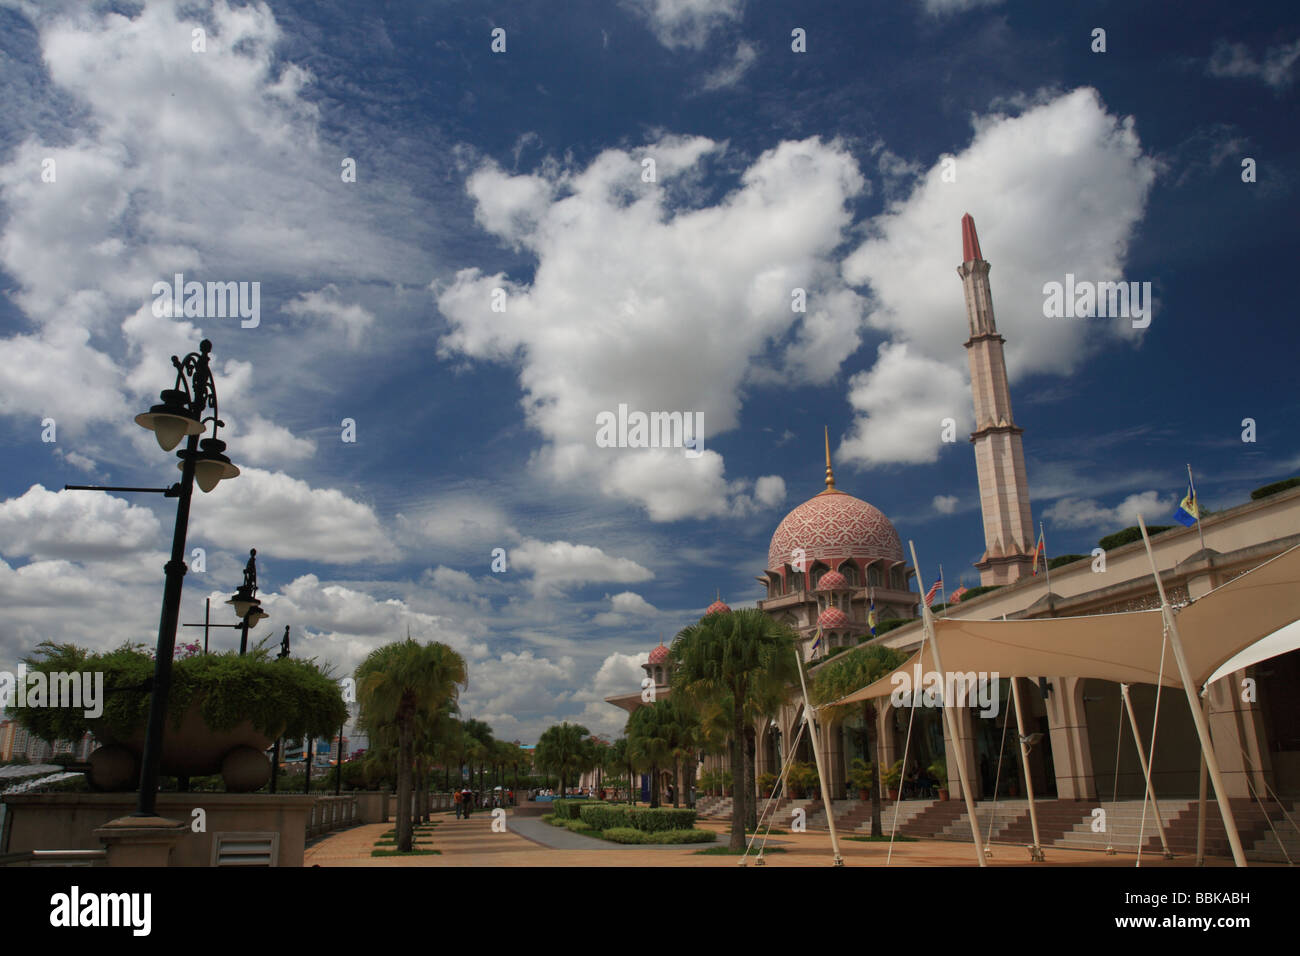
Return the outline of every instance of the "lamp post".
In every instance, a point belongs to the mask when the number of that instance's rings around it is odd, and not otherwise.
[[[255,596],[257,588],[255,559],[256,549],[250,549],[250,557],[244,572],[244,584],[239,587],[233,597],[224,603],[232,605],[239,619],[239,623],[231,624],[212,624],[208,619],[208,614],[205,609],[205,623],[186,623],[181,626],[204,628],[204,654],[208,652],[208,630],[212,628],[232,628],[241,630],[240,656],[246,654],[249,629],[269,617],[262,608],[259,601]]]
[[[215,436],[224,423],[219,418],[216,390],[209,366],[210,340],[201,341],[199,352],[171,358],[177,372],[175,388],[161,392],[161,403],[134,418],[137,423],[153,432],[162,450],[171,451],[185,437],[187,446],[179,453],[180,484],[166,491],[178,499],[170,561],[165,566],[165,584],[156,651],[154,672],[137,807],[133,817],[156,817],[156,798],[183,578],[187,568],[184,560],[191,497],[195,481],[203,492],[210,492],[221,480],[239,475],[239,470],[223,453],[226,445]],[[200,439],[212,422],[212,437]]]
[[[274,744],[272,759],[272,768],[269,792],[273,794],[276,793],[277,783],[278,764],[280,758],[281,738],[277,737]],[[290,626],[286,624],[280,650],[277,659],[284,659],[290,655]]]

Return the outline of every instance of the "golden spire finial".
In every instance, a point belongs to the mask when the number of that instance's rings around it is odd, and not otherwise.
[[[835,491],[835,485],[829,448],[829,440],[828,427],[824,426],[825,449],[826,461],[826,476],[825,481],[828,491]]]

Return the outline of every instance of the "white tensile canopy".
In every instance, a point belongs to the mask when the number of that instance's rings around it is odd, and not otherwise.
[[[1178,687],[1182,684],[1171,654],[1166,656],[1160,681],[1163,629],[1161,610],[1151,610],[1079,617],[1006,621],[934,620],[934,637],[947,673],[985,672],[1007,677],[1069,676]],[[1300,627],[1292,627],[1300,618],[1300,549],[1299,545],[1223,585],[1175,613],[1189,671],[1198,686],[1237,669],[1300,646]],[[837,701],[836,705],[889,696],[898,686],[894,675],[905,674],[910,682],[919,667],[922,674],[936,671],[933,645],[928,642],[904,664],[874,683]]]
[[[1159,576],[1154,577],[1163,607],[1156,610],[1074,617],[1007,621],[936,620],[923,609],[926,637],[920,650],[901,666],[870,685],[834,702],[831,706],[890,696],[899,687],[919,692],[934,673],[945,687],[966,686],[969,676],[958,682],[956,675],[986,674],[1004,677],[1065,676],[1184,687],[1203,752],[1203,767],[1213,785],[1236,864],[1245,866],[1244,852],[1224,786],[1202,707],[1194,696],[1212,680],[1300,645],[1300,583],[1300,546],[1296,546],[1208,593],[1177,612],[1170,608]],[[964,760],[958,749],[957,763],[978,860],[984,866],[983,851]],[[1040,853],[1032,791],[1029,806],[1035,834],[1034,850]],[[948,706],[942,708],[951,738],[957,735]],[[1144,522],[1139,517],[1154,575],[1155,566]],[[1155,798],[1144,759],[1147,793]],[[1200,805],[1203,819],[1205,800],[1204,777]],[[1022,760],[1028,761],[1022,738]]]

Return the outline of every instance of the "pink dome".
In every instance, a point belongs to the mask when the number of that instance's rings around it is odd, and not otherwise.
[[[668,659],[669,655],[669,651],[667,647],[661,644],[650,652],[648,663],[653,665],[662,663]]]
[[[802,548],[809,562],[819,559],[836,563],[850,557],[866,560],[878,559],[903,562],[903,552],[898,534],[886,516],[872,505],[848,494],[833,490],[815,496],[792,510],[779,524],[770,541],[768,568],[774,570],[793,562],[795,549]]]
[[[731,613],[730,607],[719,599],[712,603],[702,615],[706,617],[716,613]]]
[[[831,606],[822,612],[818,619],[818,625],[824,629],[841,629],[851,626],[850,620],[844,612],[838,608]]]
[[[817,586],[817,590],[824,590],[847,589],[851,587],[842,574],[833,570],[822,575]]]

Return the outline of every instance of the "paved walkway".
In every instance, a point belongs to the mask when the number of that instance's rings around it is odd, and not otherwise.
[[[469,820],[457,820],[450,812],[433,816],[441,823],[432,833],[432,844],[442,855],[375,858],[369,856],[375,841],[394,824],[369,824],[329,835],[306,849],[305,866],[338,866],[433,867],[464,866],[568,866],[737,867],[739,856],[698,856],[699,845],[618,847],[564,830],[510,810],[505,832],[493,832],[491,812],[477,812]],[[976,866],[972,846],[968,843],[924,840],[894,845],[891,866]],[[765,861],[768,866],[827,866],[832,862],[829,837],[826,831],[781,835],[783,853],[767,855]],[[1047,848],[1048,866],[1133,867],[1135,855],[1122,853],[1111,857],[1099,852]],[[889,852],[888,844],[841,840],[841,852],[846,866],[884,866]],[[1032,866],[1023,847],[995,846],[991,867]],[[1171,862],[1144,853],[1142,867],[1193,866],[1193,858],[1181,857]],[[545,827],[554,843],[563,840],[566,846],[545,845],[527,837],[537,827]],[[719,830],[721,846],[727,842],[723,823],[701,820],[700,827]],[[1232,865],[1230,860],[1210,859],[1209,866]]]

